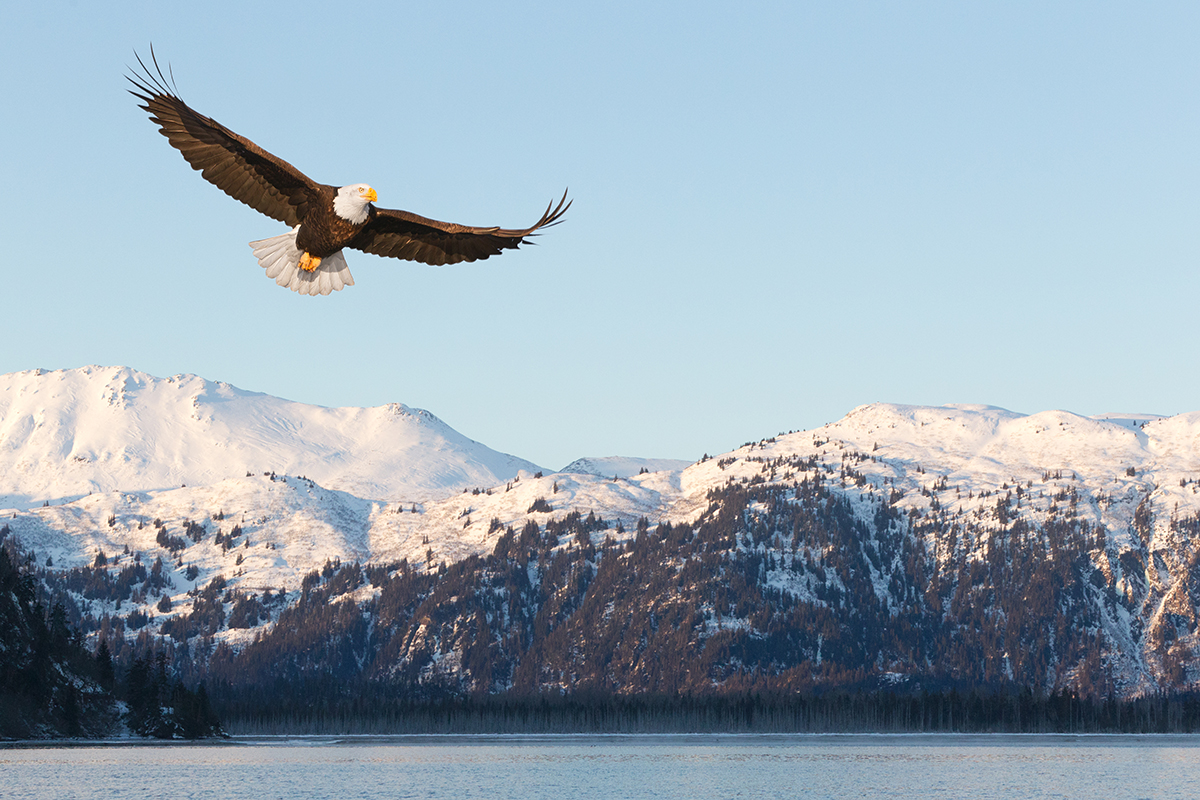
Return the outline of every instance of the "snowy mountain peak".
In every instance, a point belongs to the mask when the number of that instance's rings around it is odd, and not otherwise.
[[[808,432],[792,434],[781,438],[793,446],[826,438],[841,441],[863,451],[911,461],[938,465],[939,471],[987,476],[1018,472],[1040,474],[1046,470],[1068,469],[1100,479],[1133,466],[1178,471],[1198,468],[1196,450],[1179,446],[1180,440],[1195,442],[1200,435],[1200,413],[1166,417],[1149,414],[1107,414],[1090,417],[1059,409],[1024,415],[994,406],[974,405],[919,406],[879,403],[857,407],[840,420]]]
[[[577,459],[559,471],[563,473],[593,475],[603,477],[629,478],[645,472],[679,471],[689,466],[692,462],[673,459],[660,459],[612,456],[608,457],[592,457]]]
[[[329,488],[377,499],[441,496],[466,488],[502,483],[523,471],[538,471],[536,464],[492,450],[458,433],[432,414],[397,403],[375,408],[326,408],[289,401],[188,374],[162,379],[125,367],[89,366],[70,370],[31,370],[0,377],[0,507],[27,507],[110,491],[144,491],[193,484],[207,485],[229,478],[270,471],[310,476]]]
[[[1141,428],[1153,422],[1168,418],[1161,415],[1149,414],[1127,413],[1104,413],[1106,414],[1093,415],[1091,419],[1103,421],[1120,425],[1132,429]]]

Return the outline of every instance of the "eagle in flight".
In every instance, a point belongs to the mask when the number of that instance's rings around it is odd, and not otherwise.
[[[570,206],[565,193],[557,205],[552,202],[535,225],[521,229],[467,226],[425,218],[409,212],[375,207],[376,190],[363,183],[338,187],[317,183],[290,164],[183,103],[157,63],[151,49],[152,72],[135,52],[143,73],[128,77],[137,90],[131,90],[167,139],[201,175],[231,197],[292,228],[289,233],[249,243],[259,263],[278,284],[305,295],[326,295],[354,283],[342,251],[347,247],[378,255],[440,265],[485,259],[506,249],[515,249],[537,231],[559,223]]]

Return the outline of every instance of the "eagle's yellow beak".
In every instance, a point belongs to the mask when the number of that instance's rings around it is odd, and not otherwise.
[[[368,188],[363,197],[370,202],[376,202],[378,198],[376,191],[372,188]]]

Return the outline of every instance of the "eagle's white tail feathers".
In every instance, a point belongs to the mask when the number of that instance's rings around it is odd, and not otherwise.
[[[326,295],[355,284],[341,250],[324,258],[317,269],[310,272],[298,268],[301,255],[295,244],[298,226],[285,234],[249,243],[259,263],[265,270],[267,276],[274,279],[276,283],[304,295]]]

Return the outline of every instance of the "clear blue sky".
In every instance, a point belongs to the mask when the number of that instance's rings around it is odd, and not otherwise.
[[[693,459],[785,430],[818,426],[865,402],[988,403],[1019,410],[1187,412],[1200,409],[1200,5],[1193,3],[394,3],[50,3],[2,5],[4,113],[0,133],[3,328],[0,371],[123,364],[160,376],[186,372],[311,404],[370,406],[396,401],[428,409],[474,439],[555,469],[580,456],[631,455]],[[125,68],[152,40],[187,102],[328,184],[371,183],[384,205],[466,224],[528,225],[568,185],[576,201],[567,221],[530,247],[478,264],[439,268],[349,253],[357,285],[329,298],[300,297],[265,278],[245,243],[282,232],[283,226],[227,198],[184,164],[125,92]]]

